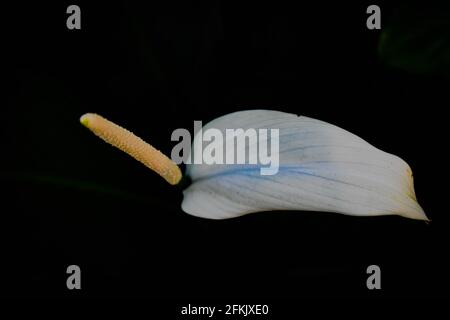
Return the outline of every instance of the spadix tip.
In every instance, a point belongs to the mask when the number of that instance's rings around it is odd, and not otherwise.
[[[90,123],[91,125],[94,120],[96,115],[92,113],[86,113],[80,117],[80,123],[89,129]]]

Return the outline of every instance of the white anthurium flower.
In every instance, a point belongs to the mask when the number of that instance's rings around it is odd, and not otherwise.
[[[225,219],[262,211],[285,210],[334,212],[348,215],[366,216],[398,215],[409,218],[429,221],[416,199],[413,184],[412,171],[406,162],[394,155],[381,151],[357,136],[337,126],[315,119],[277,111],[263,110],[251,110],[232,113],[213,120],[202,128],[203,133],[213,128],[216,134],[221,133],[224,139],[215,141],[217,149],[228,151],[227,146],[231,139],[227,136],[227,129],[242,129],[236,139],[243,138],[247,129],[268,130],[276,129],[278,140],[271,140],[274,135],[260,135],[258,140],[251,140],[243,145],[248,159],[260,159],[255,164],[230,164],[209,163],[187,164],[186,174],[191,178],[192,182],[184,191],[182,208],[186,213],[196,216],[213,219]],[[148,145],[152,160],[157,152],[163,158],[150,161],[146,160],[144,142],[138,138],[139,148],[131,147],[130,132],[94,114],[87,114],[81,118],[81,122],[103,139],[128,153],[156,171],[172,184],[177,184],[182,177],[177,165]],[[265,146],[272,151],[271,158],[277,160],[276,167],[271,174],[264,174],[263,170],[270,172],[267,162],[261,161],[260,148],[254,148],[256,143],[258,147]],[[194,156],[203,151],[204,137],[199,131],[194,138],[193,149]],[[124,142],[117,131],[113,140],[104,121],[125,131],[128,141]],[[278,151],[274,146],[273,142],[278,142]],[[243,151],[236,148],[236,152]]]
[[[182,207],[185,212],[201,217],[219,219],[230,218],[258,211],[285,210],[300,210],[334,212],[358,216],[399,215],[414,219],[428,220],[416,199],[413,185],[412,172],[408,164],[398,157],[380,150],[350,132],[325,122],[302,116],[277,111],[259,110],[232,113],[211,121],[202,129],[215,128],[223,131],[229,128],[275,128],[279,129],[279,170],[276,175],[260,175],[259,166],[188,164],[186,173],[190,176],[193,182],[184,192]],[[250,145],[246,146],[248,153]]]

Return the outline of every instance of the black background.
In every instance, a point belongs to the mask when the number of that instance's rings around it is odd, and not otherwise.
[[[385,65],[376,54],[381,31],[366,29],[366,8],[371,2],[318,2],[289,4],[213,1],[149,2],[145,4],[122,2],[95,4],[80,0],[82,30],[67,30],[66,25],[68,1],[52,4],[40,3],[21,3],[4,9],[5,34],[4,45],[7,84],[2,113],[1,183],[3,227],[7,254],[1,263],[8,269],[2,291],[9,296],[46,297],[131,297],[175,299],[186,302],[207,301],[250,301],[261,303],[280,298],[341,298],[448,297],[447,224],[446,149],[449,80],[445,77],[416,75]],[[173,130],[182,127],[193,131],[193,120],[206,122],[232,111],[263,108],[290,112],[324,120],[351,131],[381,149],[404,158],[414,170],[417,199],[433,222],[429,224],[397,217],[352,217],[329,213],[305,212],[274,212],[254,214],[231,220],[213,221],[190,216],[181,211],[182,190],[167,183],[134,160],[100,141],[78,123],[84,112],[96,112],[122,125],[169,155],[174,143],[169,140]],[[366,287],[366,267],[374,263],[382,267],[382,291],[369,291]],[[66,268],[73,263],[82,269],[82,290],[69,291],[66,287]],[[400,10],[397,5],[381,2],[383,27]]]

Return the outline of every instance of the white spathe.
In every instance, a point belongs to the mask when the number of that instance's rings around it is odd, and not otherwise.
[[[261,175],[259,165],[224,165],[188,164],[186,173],[192,179],[192,183],[184,192],[182,208],[186,213],[196,216],[213,219],[223,219],[236,217],[254,212],[278,210],[299,210],[333,212],[357,216],[398,215],[413,219],[428,220],[424,212],[416,200],[413,184],[412,171],[406,162],[394,155],[381,151],[357,136],[337,126],[315,119],[277,111],[263,110],[252,110],[232,113],[218,118],[205,125],[203,129],[216,128],[222,131],[233,128],[256,128],[279,129],[279,170],[276,175],[268,176]],[[194,139],[202,139],[197,135]]]

